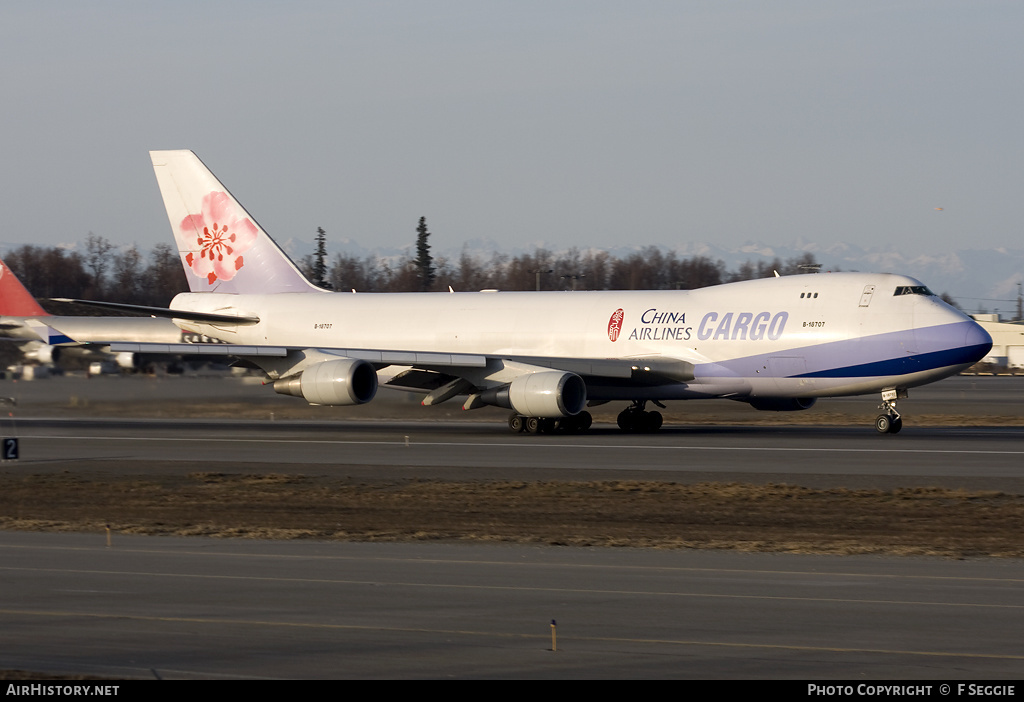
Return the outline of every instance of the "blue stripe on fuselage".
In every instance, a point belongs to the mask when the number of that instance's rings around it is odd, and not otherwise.
[[[978,345],[919,354],[838,368],[827,369],[791,376],[798,378],[841,378],[891,376],[908,374],[928,370],[973,363],[984,357],[991,347],[991,344]]]
[[[715,363],[697,365],[695,370],[698,377],[741,377],[753,375],[754,370],[768,365],[768,359],[775,357],[799,357],[804,359],[806,372],[789,376],[801,378],[846,378],[900,375],[933,369],[974,363],[984,357],[991,347],[991,337],[976,322],[966,320],[956,323],[888,333],[783,350]]]

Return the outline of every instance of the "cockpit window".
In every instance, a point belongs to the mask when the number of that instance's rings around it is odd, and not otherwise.
[[[934,293],[925,286],[899,286],[895,288],[894,296],[907,295],[915,295],[934,296]]]

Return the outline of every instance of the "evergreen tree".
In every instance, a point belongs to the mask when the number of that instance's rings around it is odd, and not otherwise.
[[[326,259],[325,230],[321,227],[317,227],[316,249],[312,266],[312,271],[313,283],[319,287],[324,288],[330,288],[330,283],[326,280],[328,270]]]
[[[421,217],[417,229],[417,255],[415,263],[421,291],[428,291],[432,289],[436,276],[436,272],[430,252],[430,247],[428,243],[428,239],[430,234],[427,228],[425,217]]]

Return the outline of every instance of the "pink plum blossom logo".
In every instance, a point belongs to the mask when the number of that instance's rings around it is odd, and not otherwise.
[[[257,240],[257,228],[237,207],[225,192],[211,192],[202,199],[201,214],[190,214],[181,221],[180,228],[187,239],[195,234],[198,256],[194,250],[186,255],[185,260],[195,276],[206,278],[211,286],[216,280],[229,281],[244,264],[243,255]]]

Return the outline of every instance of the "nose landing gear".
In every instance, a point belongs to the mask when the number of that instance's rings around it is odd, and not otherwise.
[[[906,398],[908,395],[906,389],[892,389],[882,391],[882,402],[878,407],[885,412],[876,417],[875,422],[875,427],[878,432],[882,434],[894,434],[899,432],[902,428],[902,419],[896,408],[898,398]]]

